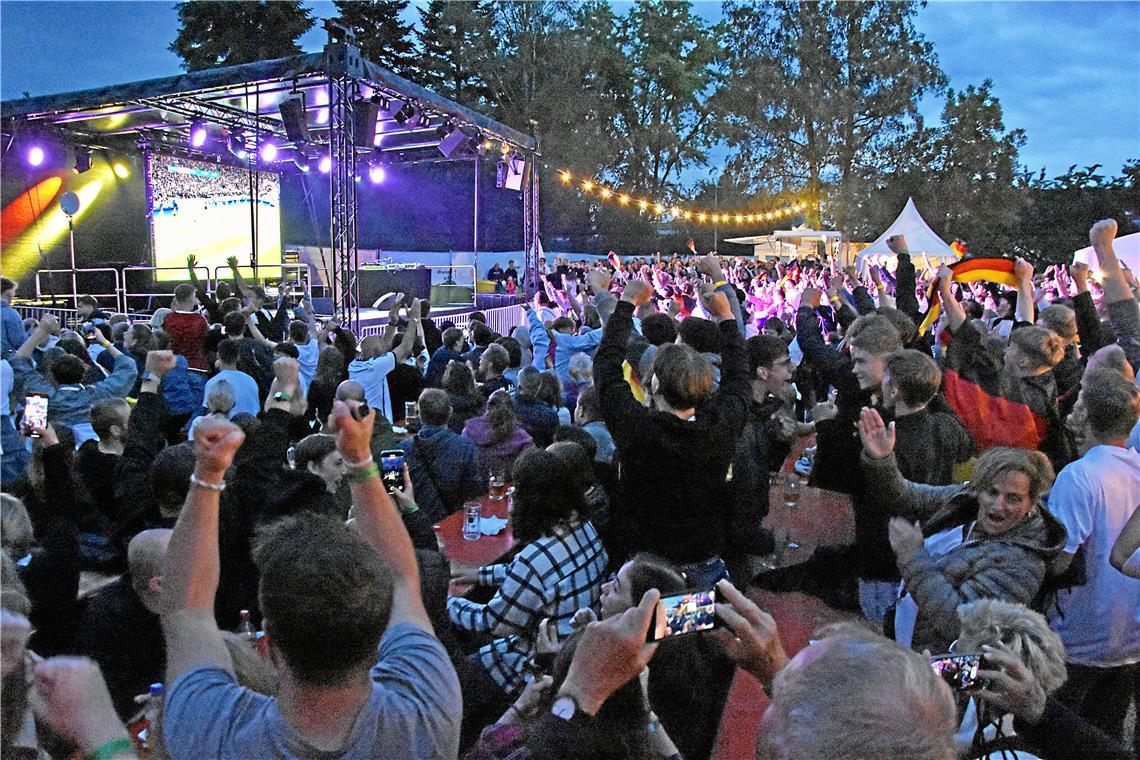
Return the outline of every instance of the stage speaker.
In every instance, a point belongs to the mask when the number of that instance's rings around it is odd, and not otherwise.
[[[369,100],[357,100],[353,105],[354,133],[354,142],[357,147],[374,148],[380,105]]]
[[[460,129],[455,129],[441,139],[438,148],[445,157],[450,158],[455,154],[461,151],[468,138],[466,134]]]
[[[500,161],[497,167],[496,186],[500,188],[521,191],[526,162],[522,157],[511,156]]]
[[[282,101],[279,108],[284,128],[290,141],[297,145],[308,142],[310,138],[307,126],[303,102],[302,98],[290,98]]]

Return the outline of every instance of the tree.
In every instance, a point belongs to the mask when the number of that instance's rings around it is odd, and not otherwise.
[[[296,41],[314,25],[312,14],[302,3],[294,0],[280,2],[197,0],[176,5],[180,26],[178,35],[168,48],[182,58],[184,68],[190,72],[295,55],[302,52]]]
[[[420,56],[416,71],[416,82],[460,104],[477,108],[484,106],[488,100],[488,89],[484,76],[495,45],[491,32],[491,8],[486,2],[448,2],[444,0],[431,0],[426,7],[420,9],[421,23],[418,33]]]
[[[692,13],[691,3],[659,0],[640,0],[628,14],[618,22],[618,37],[631,82],[631,90],[619,105],[616,134],[621,163],[614,166],[633,187],[659,197],[676,186],[679,173],[688,166],[706,160],[715,125],[714,113],[709,101],[719,84],[714,64],[720,54],[719,34]]]
[[[1068,263],[1074,251],[1088,245],[1088,230],[1092,223],[1103,218],[1116,218],[1122,235],[1127,234],[1140,226],[1140,161],[1134,159],[1125,163],[1118,177],[1110,179],[1099,173],[1100,165],[1094,165],[1079,169],[1074,165],[1064,174],[1047,180],[1043,169],[1035,176],[1025,175],[1022,181],[1025,186],[1025,202],[1020,214],[1015,249],[1019,254],[1043,263]]]
[[[1015,184],[1019,171],[1018,152],[1025,142],[1024,130],[1005,131],[1000,102],[991,92],[992,82],[987,79],[978,87],[971,85],[961,92],[949,91],[942,115],[942,125],[935,134],[925,168],[928,193],[927,220],[945,235],[964,239],[975,253],[997,254],[1010,251],[1015,239],[1015,230],[1022,203],[1022,192]]]
[[[814,225],[821,221],[824,183],[834,182],[835,193],[828,206],[835,223],[845,227],[857,180],[891,144],[906,140],[920,125],[916,103],[925,94],[945,85],[932,45],[912,27],[919,4],[874,0],[860,3],[818,2],[725,2],[726,28],[733,30],[733,44],[725,46],[726,83],[717,106],[726,112],[723,135],[737,151],[730,168],[753,177],[775,177],[780,183],[803,187],[813,205],[809,218]]]
[[[407,76],[415,71],[417,58],[411,24],[401,22],[401,16],[408,6],[408,0],[335,0],[335,5],[339,13],[340,21],[352,31],[365,59],[377,63],[402,76]]]

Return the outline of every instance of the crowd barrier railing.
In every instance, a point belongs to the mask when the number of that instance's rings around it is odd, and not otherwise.
[[[129,310],[132,304],[131,299],[147,299],[147,305],[144,310],[154,310],[150,308],[152,299],[160,297],[167,298],[171,296],[175,287],[179,284],[188,281],[188,277],[184,277],[167,281],[158,280],[155,276],[158,272],[169,271],[188,273],[187,267],[171,267],[143,266],[125,266],[122,271],[123,305],[123,311]],[[132,275],[136,276],[144,273],[151,273],[152,290],[141,289],[137,291],[132,291],[130,281]],[[204,277],[199,275],[199,281],[209,289],[210,283],[210,272],[207,266],[199,266],[194,269],[195,273],[204,273]],[[161,290],[154,283],[166,282],[170,286]]]
[[[113,310],[118,311],[123,310],[121,277],[119,270],[112,268],[85,268],[76,270],[66,269],[42,269],[36,271],[34,280],[37,301],[46,298],[62,298],[71,302],[74,311],[75,300],[80,294],[89,295],[100,301],[113,299]],[[79,288],[81,277],[88,280],[90,275],[101,274],[112,274],[112,292],[100,290],[100,286],[85,289]],[[66,293],[59,293],[52,275],[66,275],[64,283],[71,286]],[[42,279],[45,274],[51,282],[51,293],[44,293]]]

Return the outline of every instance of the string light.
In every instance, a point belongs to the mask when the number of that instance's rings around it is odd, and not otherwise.
[[[619,189],[596,183],[590,177],[577,177],[581,191],[587,194],[596,194],[599,199],[606,201],[613,200],[621,206],[626,207],[635,202],[638,209],[643,212],[650,210],[657,216],[669,215],[675,219],[694,220],[702,224],[710,221],[715,224],[749,224],[769,222],[804,211],[808,208],[807,203],[801,201],[774,210],[732,213],[724,212],[713,212],[697,209],[688,209],[676,204],[668,204],[650,199],[637,199]],[[557,172],[561,183],[568,186],[574,183],[576,178],[569,170],[562,169]]]

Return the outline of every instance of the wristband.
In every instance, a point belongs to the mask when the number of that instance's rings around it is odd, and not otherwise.
[[[408,515],[414,514],[419,511],[419,506],[414,503],[405,509],[401,507],[399,511],[403,514]]]
[[[357,462],[354,462],[345,457],[344,462],[349,469],[358,469],[366,467],[374,463],[373,456],[372,458],[371,453],[368,457]]]
[[[713,284],[714,289],[727,284],[727,281],[722,279],[718,281]]]
[[[290,402],[292,397],[288,394],[282,391],[278,391],[273,394],[273,401],[278,402]]]
[[[347,475],[349,481],[353,484],[360,484],[374,477],[379,477],[379,466],[373,462],[363,467],[353,468]]]
[[[128,751],[137,758],[134,743],[128,738],[124,737],[106,742],[85,756],[83,760],[108,760]]]
[[[828,297],[831,302],[838,303],[840,302],[840,298],[836,295],[829,295]]]
[[[224,480],[218,483],[212,483],[199,478],[194,474],[190,474],[189,481],[192,486],[198,487],[217,492],[221,492],[225,490],[226,484]]]

